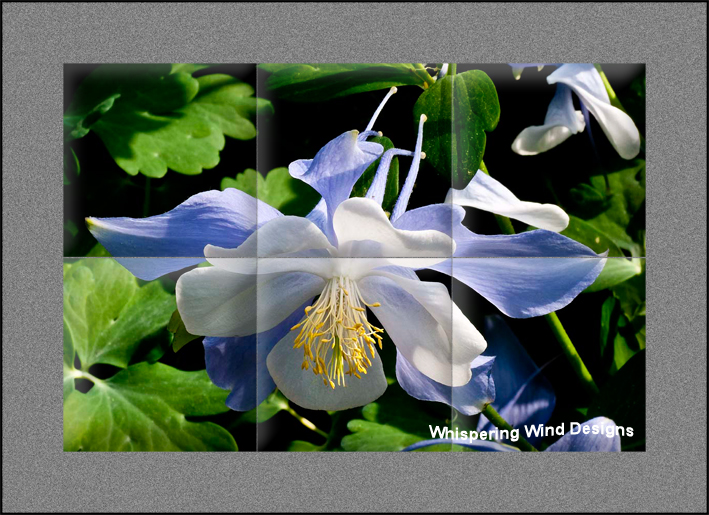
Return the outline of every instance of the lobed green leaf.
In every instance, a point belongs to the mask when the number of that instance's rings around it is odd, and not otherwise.
[[[417,125],[421,115],[425,114],[428,119],[424,126],[425,135],[423,149],[426,153],[426,158],[442,176],[451,181],[453,187],[462,188],[469,182],[480,167],[486,144],[486,133],[495,129],[500,118],[500,107],[497,93],[493,81],[481,70],[472,70],[451,76],[449,75],[438,81],[421,95],[414,106],[414,120]]]

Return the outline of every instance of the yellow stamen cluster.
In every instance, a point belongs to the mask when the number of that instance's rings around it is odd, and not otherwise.
[[[367,369],[372,363],[367,353],[367,348],[373,360],[376,356],[374,345],[378,344],[382,349],[382,329],[371,325],[367,320],[365,306],[379,307],[380,303],[367,304],[363,299],[355,282],[345,277],[335,277],[329,281],[316,302],[311,306],[305,307],[305,318],[290,330],[301,329],[294,343],[294,348],[304,348],[304,358],[301,369],[311,369],[317,375],[321,375],[325,385],[334,389],[336,385],[346,386],[345,375],[354,376],[361,379],[361,374],[367,374]]]

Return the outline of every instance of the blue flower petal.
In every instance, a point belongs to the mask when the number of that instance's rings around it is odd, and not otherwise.
[[[429,378],[420,372],[403,357],[401,353],[397,351],[397,359],[396,372],[397,380],[404,390],[413,397],[420,400],[440,402],[452,406],[465,415],[475,415],[495,399],[495,385],[491,376],[491,371],[495,358],[487,356],[479,356],[471,363],[472,377],[468,385],[457,387],[448,387]]]
[[[353,187],[368,166],[378,159],[384,151],[382,145],[373,142],[357,141],[358,131],[348,131],[328,143],[318,152],[313,160],[300,160],[289,164],[289,171],[292,176],[305,182],[321,194],[327,208],[327,222],[325,233],[334,244],[336,242],[332,224],[333,215],[340,203],[349,198]]]
[[[462,207],[449,204],[436,204],[408,211],[393,223],[397,229],[412,230],[434,229],[453,236],[456,243],[454,258],[430,267],[435,270],[450,275],[472,288],[510,317],[523,318],[543,315],[562,308],[570,303],[578,294],[595,281],[605,265],[605,254],[598,255],[586,246],[558,233],[541,229],[513,235],[477,235],[461,225],[465,212]],[[502,259],[482,259],[478,258],[506,258]]]
[[[327,205],[324,198],[321,198],[317,205],[316,205],[306,217],[306,218],[312,222],[324,233],[326,233],[328,225]]]
[[[420,117],[416,144],[412,163],[401,191],[391,215],[392,223],[404,214],[408,205],[409,199],[414,187],[415,182],[418,174],[422,152],[423,130],[423,126],[427,119],[426,115],[422,114]]]
[[[521,428],[526,425],[544,424],[549,420],[555,406],[555,394],[551,385],[527,353],[511,330],[499,315],[485,317],[485,336],[488,343],[486,354],[496,356],[492,371],[496,393],[495,399],[492,405],[512,427]],[[488,431],[494,427],[483,414],[481,415],[478,425],[478,431]],[[527,439],[533,444],[541,438],[531,437]]]
[[[493,304],[505,314],[514,318],[526,318],[544,315],[562,308],[569,304],[574,298],[595,281],[605,265],[606,259],[594,258],[506,258],[502,259],[468,258],[453,259],[453,264],[441,263],[430,268],[449,274],[473,289]]]
[[[150,281],[169,273],[183,269],[207,261],[203,258],[117,258],[115,259],[135,276],[146,281]]]
[[[534,230],[512,235],[477,235],[461,225],[454,227],[453,234],[456,244],[455,258],[496,258],[500,257],[509,258],[513,257],[536,258],[603,258],[604,254],[596,254],[593,250],[578,242],[555,232],[542,229]]]
[[[239,190],[230,188],[223,191],[207,191],[193,196],[172,210],[164,214],[141,219],[123,217],[113,218],[87,218],[87,224],[94,237],[115,257],[145,258],[152,257],[193,258],[170,260],[157,259],[151,260],[121,260],[121,264],[141,279],[151,280],[167,273],[203,261],[204,247],[208,244],[228,248],[238,247],[255,229],[271,219],[282,216],[279,211]]]
[[[211,381],[218,387],[231,390],[226,402],[227,407],[237,411],[248,411],[259,405],[275,389],[275,384],[268,371],[266,364],[267,356],[273,348],[302,318],[305,307],[311,304],[312,298],[296,310],[276,327],[262,333],[243,337],[205,337],[204,341],[206,368]]]
[[[381,205],[383,201],[386,189],[387,178],[393,158],[396,156],[413,156],[412,152],[396,148],[393,148],[386,151],[382,156],[373,180],[365,196],[367,198],[373,199],[376,202]]]
[[[405,230],[436,230],[444,233],[449,236],[453,235],[453,229],[459,227],[465,215],[464,207],[449,203],[434,204],[407,211],[394,221],[392,223],[395,228]]]
[[[410,446],[403,449],[402,452],[411,451],[431,446],[443,444],[454,444],[473,449],[480,452],[519,452],[519,449],[493,441],[478,440],[474,440],[471,442],[468,440],[444,439],[432,439],[418,442]]]
[[[571,430],[559,440],[547,448],[546,451],[553,452],[621,452],[621,444],[620,437],[617,433],[615,423],[610,419],[603,417],[597,417],[584,423],[578,428],[573,429],[579,434],[571,434]],[[585,427],[588,427],[589,435],[583,432]],[[598,434],[592,434],[595,430]],[[609,432],[612,436],[608,436]]]

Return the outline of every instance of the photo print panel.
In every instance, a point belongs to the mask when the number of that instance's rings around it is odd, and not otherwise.
[[[65,65],[64,237],[64,451],[635,452],[645,450],[645,70],[644,64],[523,63],[501,64],[427,63],[330,64],[324,63]]]

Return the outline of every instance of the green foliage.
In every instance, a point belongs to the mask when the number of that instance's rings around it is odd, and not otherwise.
[[[609,259],[602,272],[596,280],[586,291],[591,292],[611,288],[624,283],[630,279],[644,274],[645,236],[643,223],[645,200],[645,160],[635,160],[621,170],[604,175],[598,175],[590,177],[590,184],[581,184],[574,188],[570,192],[576,216],[571,215],[568,228],[561,233],[588,246],[598,253],[608,251],[608,256],[614,258],[628,257],[628,259]]]
[[[68,185],[79,176],[80,172],[80,164],[78,158],[76,154],[72,148],[67,146],[64,153],[64,173],[63,184]]]
[[[76,391],[70,394],[64,403],[64,451],[183,451],[238,450],[231,435],[221,427],[210,422],[194,422],[185,418],[191,416],[204,416],[226,411],[224,403],[227,393],[212,385],[205,371],[184,372],[159,363],[150,364],[144,362],[129,367],[107,380],[96,380],[92,389],[86,394]]]
[[[132,356],[139,350],[141,341],[156,333],[166,326],[175,307],[175,298],[163,290],[159,282],[155,281],[141,287],[133,275],[112,259],[86,259],[70,265],[64,276],[64,323],[73,346],[86,369],[97,362],[124,368],[128,365]]]
[[[409,63],[388,64],[384,63],[372,64],[294,64],[259,64],[260,68],[271,73],[266,82],[267,88],[281,98],[294,101],[317,102],[358,93],[389,88],[393,86],[414,85],[425,87],[427,72]]]
[[[174,352],[177,352],[188,343],[201,337],[197,335],[193,335],[187,331],[183,321],[182,320],[179,311],[175,309],[168,324],[167,329],[171,335],[171,344]]]
[[[645,372],[645,351],[643,350],[634,355],[601,389],[598,395],[592,402],[588,410],[588,419],[603,416],[611,419],[619,426],[631,427],[635,430],[633,437],[621,437],[621,444],[625,446],[642,444],[645,440]]]
[[[80,86],[64,118],[65,130],[69,139],[83,137],[91,130],[101,138],[117,164],[130,175],[141,173],[149,177],[162,178],[169,168],[182,174],[200,174],[203,168],[212,168],[219,163],[219,153],[224,146],[224,135],[240,139],[251,139],[257,134],[251,121],[257,110],[270,108],[270,103],[264,100],[253,98],[253,88],[230,76],[218,74],[193,78],[190,73],[199,69],[200,65],[138,65],[116,64],[101,66],[89,75]]]
[[[365,420],[357,419],[351,421],[348,425],[348,429],[354,433],[343,438],[342,445],[345,451],[399,451],[415,443],[424,439],[423,437],[408,433],[394,426],[372,422]]]
[[[175,307],[174,296],[164,291],[157,280],[141,286],[133,276],[113,259],[101,258],[64,263],[64,342],[63,346],[64,446],[65,451],[236,450],[235,441],[225,429],[208,422],[193,422],[184,417],[212,415],[226,411],[225,401],[228,393],[212,385],[205,371],[185,372],[155,362],[164,352],[164,330]],[[93,364],[109,364],[123,369],[108,379],[99,379],[87,371]],[[79,378],[87,379],[94,384],[86,394],[75,389],[74,380]],[[77,356],[82,368],[74,368]]]
[[[248,169],[232,178],[226,177],[221,180],[221,187],[222,191],[228,188],[235,188],[263,201],[287,215],[304,216],[309,213],[321,198],[316,191],[304,182],[290,176],[288,168],[281,167],[272,170],[264,177],[256,170]]]
[[[595,175],[590,178],[590,184],[583,184],[573,189],[571,193],[575,205],[573,212],[579,216],[573,218],[569,228],[562,233],[599,251],[609,250],[609,256],[615,257],[629,255],[633,257],[644,257],[644,232],[633,223],[637,217],[644,216],[645,188],[645,161],[639,159],[632,162],[623,169],[605,175]]]
[[[621,304],[615,296],[608,297],[602,307],[600,340],[602,357],[606,362],[610,362],[610,372],[615,373],[634,355],[645,348],[645,324],[644,315],[631,320],[623,312]]]
[[[347,424],[347,428],[353,433],[342,438],[341,447],[347,451],[399,451],[412,444],[422,440],[431,438],[429,426],[447,425],[445,420],[433,416],[421,411],[422,405],[409,396],[397,385],[390,385],[385,393],[377,402],[368,404],[362,408],[363,419],[354,419]]]
[[[391,212],[396,202],[399,192],[399,165],[398,158],[394,157],[391,162],[386,184],[384,198],[382,204],[384,210]],[[380,158],[370,165],[365,171],[355,185],[350,196],[353,197],[364,197],[372,183],[381,159]],[[386,137],[374,137],[367,140],[381,144],[384,148],[384,152],[395,147],[391,140]]]
[[[483,71],[473,70],[451,76],[451,74],[438,81],[420,96],[414,107],[414,119],[417,124],[421,114],[425,114],[428,119],[424,126],[424,138],[423,149],[426,153],[427,158],[441,175],[452,182],[453,187],[462,188],[470,181],[479,168],[484,155],[486,140],[486,133],[495,129],[500,118],[500,105],[495,87],[491,79]]]
[[[271,394],[258,406],[252,410],[244,413],[239,422],[256,423],[262,423],[267,421],[281,411],[290,409],[289,408],[288,400],[284,397],[280,391],[276,391]]]

